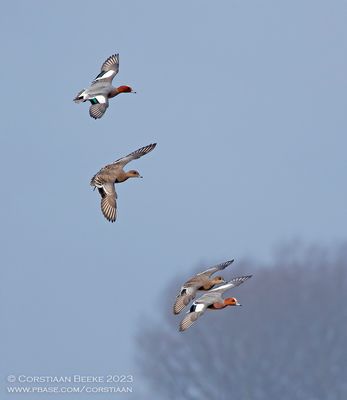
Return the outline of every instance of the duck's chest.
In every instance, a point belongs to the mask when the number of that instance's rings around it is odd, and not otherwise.
[[[224,304],[220,303],[214,303],[208,306],[208,308],[212,310],[216,310],[221,309],[225,307]]]
[[[128,178],[128,177],[124,171],[120,171],[117,175],[115,182],[116,183],[121,183],[127,180]]]

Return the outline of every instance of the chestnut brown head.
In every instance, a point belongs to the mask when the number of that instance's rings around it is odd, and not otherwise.
[[[132,88],[126,85],[122,85],[117,88],[118,93],[136,93]]]
[[[236,298],[232,297],[231,298],[227,298],[224,300],[224,304],[227,306],[241,306],[241,305]]]

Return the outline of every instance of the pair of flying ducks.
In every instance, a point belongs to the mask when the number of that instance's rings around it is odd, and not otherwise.
[[[124,182],[130,178],[143,178],[137,170],[124,171],[123,167],[131,161],[139,158],[153,150],[156,146],[156,142],[147,146],[143,147],[112,163],[102,168],[92,179],[90,185],[97,188],[101,196],[101,209],[104,216],[109,222],[115,222],[117,215],[117,194],[115,188],[115,184]],[[90,87],[79,92],[73,100],[77,103],[89,101],[91,104],[89,109],[89,113],[92,118],[97,119],[101,118],[106,111],[109,105],[109,99],[114,97],[121,93],[135,93],[131,87],[125,85],[117,87],[112,87],[112,81],[119,71],[119,54],[112,55],[102,64],[101,71],[92,82]]]
[[[185,282],[181,288],[176,298],[173,308],[174,314],[178,314],[196,297],[197,291],[208,291],[193,302],[187,314],[180,323],[179,328],[180,331],[184,331],[191,327],[197,320],[200,316],[204,314],[206,310],[219,310],[229,306],[242,306],[235,297],[223,298],[223,294],[230,289],[240,285],[251,277],[253,275],[247,275],[234,278],[229,281],[225,281],[222,276],[211,277],[215,272],[223,270],[235,261],[234,260],[230,260],[212,267],[194,276]],[[214,288],[214,286],[222,284],[223,285]]]

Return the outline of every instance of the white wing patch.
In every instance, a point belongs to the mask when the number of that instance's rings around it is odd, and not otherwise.
[[[201,304],[197,303],[194,311],[197,312],[203,311],[205,309],[205,305],[203,304]]]
[[[104,96],[100,95],[96,96],[95,95],[95,99],[99,102],[97,103],[102,104],[106,103],[106,98]]]
[[[105,79],[110,77],[114,75],[115,73],[115,71],[111,70],[108,71],[100,77],[96,78],[95,81]]]

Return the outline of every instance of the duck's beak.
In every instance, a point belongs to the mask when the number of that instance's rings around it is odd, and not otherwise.
[[[132,89],[130,93],[132,93],[136,94],[137,92],[133,90]]]
[[[227,282],[224,278],[223,280],[222,278],[221,283],[227,283]]]
[[[144,177],[140,175],[139,178],[143,178]]]
[[[236,305],[237,306],[242,306],[242,304],[240,304],[237,300]]]

